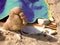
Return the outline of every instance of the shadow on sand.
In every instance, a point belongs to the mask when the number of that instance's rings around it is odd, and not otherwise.
[[[25,37],[34,38],[38,40],[48,42],[46,41],[51,42],[58,42],[56,41],[59,40],[54,37],[48,35],[42,34],[32,34],[30,35],[26,34],[22,34],[23,37],[21,38]]]

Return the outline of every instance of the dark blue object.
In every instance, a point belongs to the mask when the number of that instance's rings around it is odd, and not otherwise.
[[[46,0],[0,0],[0,20],[6,17],[7,16],[8,16],[10,10],[15,7],[19,7],[17,6],[21,7],[27,19],[28,23],[32,23],[38,18],[44,18],[49,19],[48,14],[49,14],[48,9],[48,7],[45,1]]]

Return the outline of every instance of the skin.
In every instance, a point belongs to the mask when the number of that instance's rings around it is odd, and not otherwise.
[[[23,29],[23,28],[27,23],[27,22],[26,18],[21,8],[20,7],[16,7],[12,9],[11,10],[9,14],[9,16],[6,22],[4,23],[3,28],[3,29],[10,30],[19,30]]]

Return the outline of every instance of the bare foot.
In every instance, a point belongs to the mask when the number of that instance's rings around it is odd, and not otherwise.
[[[16,7],[12,9],[11,10],[9,14],[9,16],[7,20],[3,26],[4,29],[9,30],[19,30],[23,29],[23,28],[27,23],[26,18],[21,8],[20,7]]]

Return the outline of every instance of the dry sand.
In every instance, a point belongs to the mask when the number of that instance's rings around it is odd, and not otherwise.
[[[27,35],[27,34],[22,34],[22,35],[20,34],[20,35],[18,34],[18,32],[16,33],[16,32],[11,32],[11,31],[2,31],[2,30],[0,30],[0,45],[60,45],[60,25],[59,25],[60,23],[59,24],[60,20],[59,19],[60,19],[59,13],[60,14],[60,9],[59,8],[60,8],[60,0],[49,0],[50,8],[52,13],[55,18],[55,19],[58,25],[57,25],[57,32],[58,32],[58,34],[54,36],[54,38],[50,36],[46,36],[41,34],[37,34],[37,35]],[[18,35],[19,35],[19,36]]]

